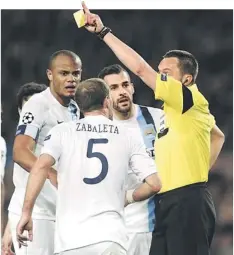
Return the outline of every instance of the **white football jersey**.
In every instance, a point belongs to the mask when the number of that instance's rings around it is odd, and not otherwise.
[[[5,174],[6,155],[7,151],[6,147],[6,143],[3,137],[1,136],[0,140],[1,156],[1,180],[2,182]]]
[[[155,137],[160,126],[160,120],[161,122],[164,115],[164,113],[162,110],[150,107],[141,106],[134,104],[135,108],[135,113],[133,117],[127,120],[120,120],[114,119],[114,122],[129,127],[133,128],[137,130],[137,135],[142,138],[147,149],[148,154],[154,159],[154,145]],[[128,205],[125,209],[125,219],[128,230],[131,233],[152,232],[154,228],[155,222],[155,213],[154,215],[155,206],[154,202],[152,198],[136,203]],[[137,187],[139,185],[140,181],[136,175],[129,168],[128,189],[132,189]]]
[[[25,104],[20,115],[19,123],[17,128],[16,135],[21,135],[19,134],[27,135],[33,138],[36,142],[34,154],[39,157],[46,135],[51,128],[63,122],[68,122],[72,120],[76,121],[79,116],[79,111],[75,101],[71,100],[69,106],[65,107],[60,104],[51,93],[49,88],[42,92],[34,95],[33,95]],[[55,210],[57,191],[55,187],[47,180],[35,204],[33,212],[33,219],[55,219]],[[21,215],[22,209],[29,173],[25,170],[15,163],[14,165],[13,180],[15,186],[15,190],[11,199],[9,207],[9,211],[16,214]]]
[[[77,248],[105,241],[110,241],[118,243],[126,249],[127,237],[127,233],[123,216],[124,208],[126,181],[128,174],[129,164],[132,170],[138,177],[141,182],[148,176],[156,172],[156,167],[154,162],[151,157],[147,154],[143,141],[134,135],[134,130],[130,131],[124,127],[115,124],[110,120],[103,116],[98,116],[88,116],[76,123],[72,122],[59,125],[52,129],[46,138],[44,144],[41,154],[45,153],[51,155],[57,163],[58,179],[58,193],[56,213],[55,246],[55,253]]]

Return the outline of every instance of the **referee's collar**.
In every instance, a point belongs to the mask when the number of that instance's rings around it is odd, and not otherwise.
[[[198,90],[198,88],[196,84],[194,84],[188,87],[190,90]]]

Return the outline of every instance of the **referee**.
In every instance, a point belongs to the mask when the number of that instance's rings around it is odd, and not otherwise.
[[[214,118],[209,111],[209,105],[206,99],[199,91],[195,83],[198,72],[198,63],[194,56],[188,52],[179,50],[173,50],[166,53],[158,67],[159,73],[152,69],[141,56],[111,33],[111,29],[103,25],[99,16],[91,13],[83,2],[87,30],[96,34],[105,42],[124,65],[141,78],[144,83],[154,90],[156,99],[161,99],[164,103],[165,118],[161,120],[160,129],[155,142],[155,156],[162,182],[161,193],[155,196],[155,207],[156,221],[151,246],[150,255],[208,255],[215,228],[215,211],[212,199],[206,185],[209,170],[216,160],[224,143],[224,135],[216,125]]]

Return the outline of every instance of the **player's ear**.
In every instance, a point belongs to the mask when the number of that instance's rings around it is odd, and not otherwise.
[[[81,82],[82,74],[82,68],[80,71],[79,82]]]
[[[104,100],[103,105],[103,106],[104,109],[108,108],[109,109],[111,104],[110,103],[110,99],[108,95]]]
[[[53,80],[52,73],[50,69],[47,69],[46,72],[47,76],[50,82],[51,81]]]

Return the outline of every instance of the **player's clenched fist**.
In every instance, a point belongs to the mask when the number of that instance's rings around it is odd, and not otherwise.
[[[86,5],[84,1],[82,1],[82,7],[84,12],[85,18],[85,26],[87,30],[93,33],[97,33],[101,32],[101,31],[104,27],[104,26],[99,16],[95,14],[90,12],[90,11]]]

